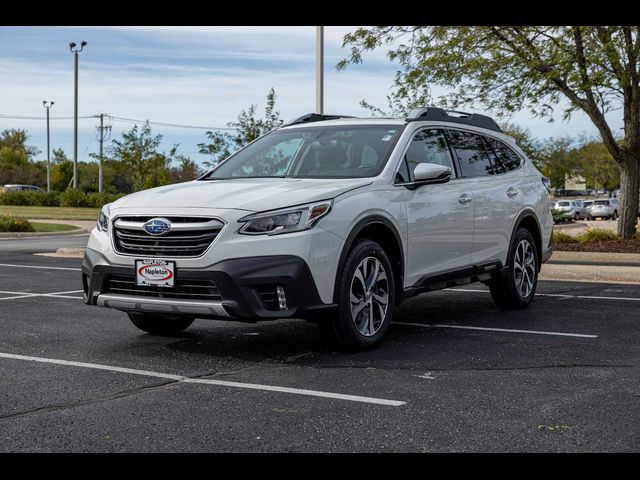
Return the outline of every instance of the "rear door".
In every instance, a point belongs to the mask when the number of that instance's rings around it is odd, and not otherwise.
[[[472,253],[472,265],[479,265],[497,261],[505,262],[510,240],[511,228],[519,211],[518,195],[521,197],[518,181],[512,173],[513,166],[501,161],[501,157],[495,151],[489,143],[489,139],[478,133],[459,129],[449,128],[448,132],[460,165],[462,176],[468,179],[473,193],[474,213],[474,229]]]

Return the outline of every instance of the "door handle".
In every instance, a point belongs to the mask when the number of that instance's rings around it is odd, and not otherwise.
[[[518,195],[518,191],[512,188],[509,188],[506,193],[509,198],[513,198],[517,196]]]
[[[467,194],[462,194],[459,198],[459,203],[464,204],[466,204],[472,201],[473,197]]]

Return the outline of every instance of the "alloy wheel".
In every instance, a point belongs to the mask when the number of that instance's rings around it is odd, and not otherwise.
[[[375,335],[381,328],[386,315],[389,301],[389,284],[386,270],[378,259],[370,256],[363,259],[355,270],[351,283],[350,292],[351,318],[360,334],[367,337]]]
[[[533,289],[535,284],[536,267],[535,260],[535,255],[532,244],[525,239],[520,241],[515,252],[513,272],[517,291],[523,299],[528,297]]]

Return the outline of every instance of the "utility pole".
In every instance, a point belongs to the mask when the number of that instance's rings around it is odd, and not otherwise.
[[[50,102],[43,100],[43,106],[46,110],[47,137],[47,192],[50,192],[50,185],[51,181],[50,174],[51,169],[50,164],[50,120],[49,111],[52,106],[56,103],[52,101]]]
[[[74,55],[74,147],[73,170],[73,188],[77,190],[78,182],[78,171],[77,167],[78,157],[78,57],[78,53],[82,51],[87,42],[83,41],[81,43],[80,49],[73,49],[77,46],[75,42],[71,42],[69,45],[70,50]]]
[[[324,55],[324,26],[316,26],[316,113],[322,115],[324,110],[323,106],[324,100],[324,63],[323,59]]]
[[[99,114],[100,122],[100,126],[96,128],[98,129],[99,153],[99,172],[98,185],[99,193],[102,193],[103,189],[103,142],[109,138],[105,136],[105,132],[111,132],[112,125],[104,126],[104,118],[105,114]]]

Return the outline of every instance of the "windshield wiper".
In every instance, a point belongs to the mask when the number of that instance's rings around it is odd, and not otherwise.
[[[201,180],[231,180],[244,179],[265,178],[286,178],[286,176],[282,175],[280,176],[249,176],[227,177],[210,177],[204,178]]]

